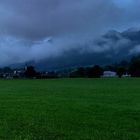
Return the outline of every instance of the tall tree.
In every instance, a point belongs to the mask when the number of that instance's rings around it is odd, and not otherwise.
[[[117,68],[117,74],[120,79],[123,75],[124,73],[125,75],[126,71],[124,67],[121,67]]]
[[[25,71],[25,75],[27,78],[31,78],[35,77],[37,73],[34,68],[33,66],[27,66]]]

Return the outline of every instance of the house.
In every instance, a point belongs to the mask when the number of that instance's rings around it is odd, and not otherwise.
[[[104,71],[103,73],[103,77],[117,77],[117,73],[113,71]]]
[[[125,74],[123,74],[122,77],[131,77],[131,75],[127,73]]]

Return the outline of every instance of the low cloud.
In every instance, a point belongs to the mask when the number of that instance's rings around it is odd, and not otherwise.
[[[136,55],[140,53],[140,44],[136,46],[134,46],[134,48],[129,51],[129,54],[132,55]]]

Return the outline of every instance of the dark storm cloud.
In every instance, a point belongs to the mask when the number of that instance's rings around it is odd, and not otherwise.
[[[114,42],[110,39],[103,38],[102,41],[107,43],[101,45],[95,41],[94,43],[90,43],[90,40],[94,40],[98,36],[111,29],[117,29],[122,30],[129,27],[137,26],[140,22],[139,8],[140,2],[137,0],[125,0],[122,2],[119,0],[79,0],[14,0],[1,0],[0,3],[0,65],[15,63],[20,62],[24,62],[32,60],[38,61],[42,59],[53,57],[57,57],[63,55],[64,53],[74,49],[79,49],[79,52],[83,53],[89,51],[96,53],[98,53],[114,49],[117,51],[118,48],[124,46],[129,43],[129,39],[121,38],[117,43],[117,47],[112,48]]]
[[[68,52],[67,52],[60,57],[54,58],[55,59],[50,59],[43,61],[39,62],[41,63],[36,63],[37,68],[40,69],[56,69],[79,66],[84,66],[96,64],[100,64],[100,65],[116,63],[120,61],[129,59],[134,55],[140,54],[140,31],[136,29],[130,29],[123,32],[114,31],[110,31],[99,38],[95,41],[90,41],[83,46],[77,47],[74,48],[76,49],[72,49]]]
[[[119,16],[119,12],[114,10],[114,8],[116,8],[114,4],[109,0],[107,2],[102,0],[94,1],[96,0],[70,0],[72,1],[66,0],[23,0],[1,0],[1,12],[0,16],[2,21],[1,24],[5,31],[9,33],[10,34],[30,38],[42,38],[48,36],[54,36],[71,34],[76,33],[76,34],[80,33],[84,31],[88,32],[92,32],[94,31],[95,33],[100,32],[100,28],[103,27],[103,23],[105,27],[105,25],[111,21],[108,21],[108,17],[115,21]]]

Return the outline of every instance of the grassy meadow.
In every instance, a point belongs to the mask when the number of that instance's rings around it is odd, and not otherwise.
[[[43,80],[0,80],[0,140],[140,140],[140,79],[128,78],[124,79],[114,78],[108,78],[104,79],[65,79]]]

